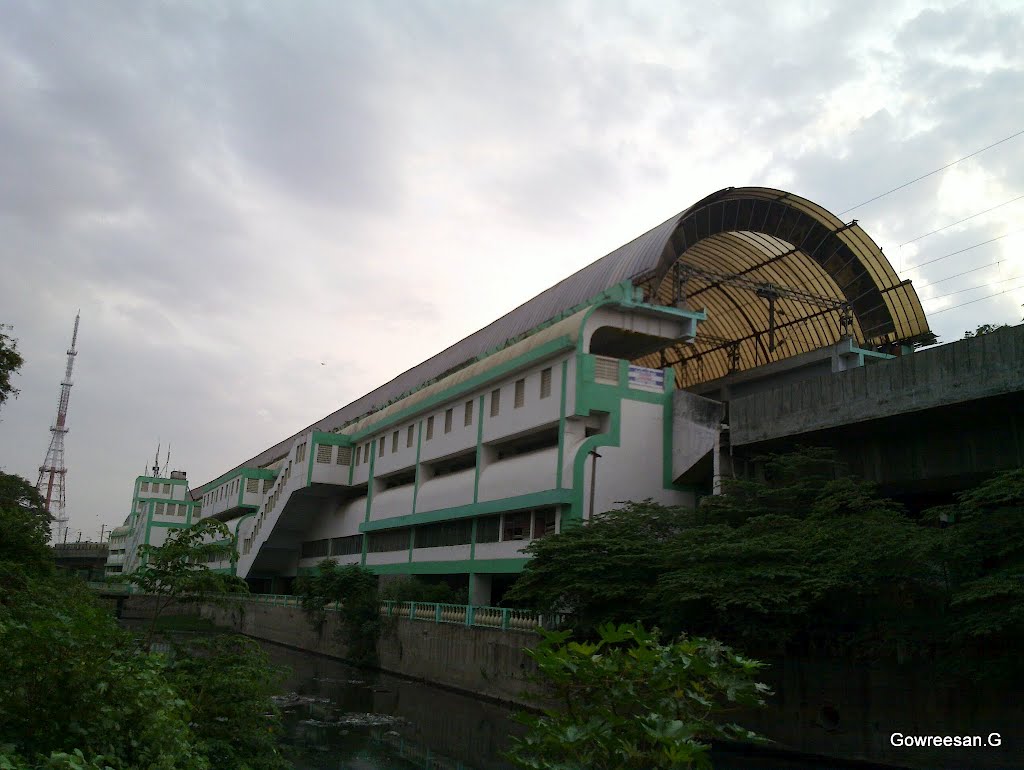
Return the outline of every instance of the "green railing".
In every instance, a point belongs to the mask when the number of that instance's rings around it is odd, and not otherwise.
[[[522,609],[412,601],[400,602],[386,600],[380,602],[380,613],[382,617],[404,618],[409,620],[505,630],[533,631],[539,628],[551,629],[563,626],[566,618],[562,613],[542,614]],[[266,594],[217,594],[217,598],[227,598],[270,606],[301,607],[301,597],[294,595]],[[106,593],[135,594],[134,587],[127,584],[90,582],[89,587]],[[340,602],[333,602],[325,608],[330,611],[340,610]]]
[[[565,616],[560,613],[545,615],[527,610],[508,608],[426,602],[400,602],[384,600],[380,602],[380,613],[382,617],[392,617],[427,622],[506,630],[532,631],[541,628],[557,628],[564,624]],[[259,594],[249,594],[236,597],[246,601],[273,606],[301,606],[301,598],[293,595]],[[340,610],[340,603],[335,602],[328,605],[326,609],[332,611]]]
[[[135,587],[132,584],[95,581],[88,581],[87,586],[91,589],[110,594],[119,594],[128,595],[136,593]]]

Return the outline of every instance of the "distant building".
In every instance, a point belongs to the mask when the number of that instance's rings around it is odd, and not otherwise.
[[[152,476],[138,476],[135,481],[130,512],[122,525],[111,531],[105,573],[108,577],[133,571],[144,563],[144,558],[138,550],[141,545],[163,545],[170,530],[184,528],[191,524],[198,505],[190,495],[185,473],[176,471],[167,478]]]
[[[815,204],[783,191],[755,188],[727,189],[716,193],[554,286],[480,331],[190,493],[155,496],[140,485],[165,487],[167,480],[139,477],[126,527],[122,569],[131,570],[139,543],[157,543],[167,530],[211,515],[225,521],[238,536],[237,562],[211,565],[244,576],[256,590],[286,591],[291,577],[313,570],[322,559],[362,564],[379,573],[424,575],[467,586],[474,604],[495,603],[523,566],[528,543],[575,525],[624,501],[646,499],[692,506],[732,470],[724,406],[731,386],[750,392],[823,372],[842,371],[910,352],[915,345],[934,340],[911,282],[902,282],[872,239],[856,223],[846,224]]]

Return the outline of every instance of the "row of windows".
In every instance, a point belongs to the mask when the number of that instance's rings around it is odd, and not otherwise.
[[[157,502],[155,505],[155,515],[178,516],[183,517],[187,516],[188,506],[183,504]]]
[[[301,558],[320,558],[330,556],[344,556],[362,554],[363,535],[354,535],[342,537],[303,542],[301,546]]]
[[[161,485],[163,494],[170,494],[172,485],[169,483],[164,483],[152,482],[152,492],[157,493],[161,493]],[[140,492],[150,492],[150,482],[144,481],[140,483]]]
[[[414,548],[422,548],[467,545],[473,541],[473,519],[467,518],[370,533],[367,537],[367,553],[402,551],[409,549],[411,533]],[[484,543],[537,539],[556,533],[557,515],[554,506],[536,509],[498,514],[476,518],[476,543]],[[362,535],[303,542],[301,546],[301,558],[323,558],[331,556],[360,554],[362,549]]]
[[[321,464],[331,464],[334,453],[334,446],[326,444],[317,445],[316,458],[316,463]],[[338,465],[347,466],[351,464],[352,454],[352,448],[345,446],[338,446],[336,464]]]
[[[378,457],[385,454],[386,436],[381,437],[356,448],[355,462],[356,466],[368,462],[376,445]],[[541,370],[539,399],[550,398],[552,383],[552,367]],[[515,382],[513,408],[517,409],[525,406],[526,394],[526,378],[521,378]],[[501,387],[490,392],[490,417],[500,416],[501,402]],[[463,427],[470,427],[473,423],[474,403],[472,399],[466,401],[463,406]],[[443,433],[448,434],[453,431],[455,407],[451,407],[444,412]],[[425,435],[426,442],[432,440],[435,433],[435,415],[431,415],[426,418]],[[405,447],[410,449],[413,445],[414,431],[414,424],[406,427]],[[400,430],[395,430],[391,435],[391,454],[398,453]]]
[[[238,494],[240,487],[241,479],[236,479],[231,483],[223,486],[217,489],[207,493],[202,498],[203,505],[217,502],[223,499]],[[259,479],[255,478],[247,478],[245,481],[245,493],[260,493],[260,488]],[[263,479],[263,490],[264,495],[268,491],[273,482],[273,479]]]

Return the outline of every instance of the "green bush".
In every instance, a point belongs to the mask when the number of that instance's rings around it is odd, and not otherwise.
[[[720,722],[731,708],[762,706],[769,689],[754,679],[764,664],[744,657],[714,640],[683,637],[667,644],[660,643],[657,632],[648,632],[640,625],[601,626],[597,643],[569,642],[569,632],[542,632],[543,640],[527,653],[536,661],[543,690],[541,703],[556,702],[540,715],[521,714],[516,717],[530,728],[526,737],[515,739],[509,757],[518,767],[533,770],[653,770],[663,768],[711,767],[707,756],[709,739],[756,741],[758,736],[735,724]]]
[[[468,600],[466,589],[455,589],[444,582],[428,582],[416,576],[397,576],[382,583],[379,593],[380,599],[401,602],[409,601],[457,604],[466,604]]]
[[[327,608],[337,602],[350,660],[360,665],[377,665],[377,644],[381,631],[381,623],[377,587],[378,579],[375,573],[358,565],[339,566],[329,559],[319,563],[316,575],[299,577],[295,582],[295,590],[310,621],[316,628],[322,628],[326,619]]]

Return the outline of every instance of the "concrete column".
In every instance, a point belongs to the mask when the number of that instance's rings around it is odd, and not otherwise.
[[[490,606],[491,598],[492,576],[488,574],[471,573],[469,584],[469,604],[477,606]]]

